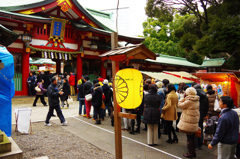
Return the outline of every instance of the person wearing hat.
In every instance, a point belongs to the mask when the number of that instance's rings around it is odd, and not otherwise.
[[[181,110],[182,108],[182,113],[180,119],[180,120],[177,126],[178,127],[180,132],[186,133],[187,137],[187,146],[188,152],[182,156],[190,158],[196,157],[196,150],[195,152],[196,141],[195,132],[199,131],[198,130],[198,123],[200,118],[199,105],[199,96],[197,96],[197,94],[196,90],[192,87],[188,88],[187,88],[185,92],[185,98],[180,99],[178,106]]]

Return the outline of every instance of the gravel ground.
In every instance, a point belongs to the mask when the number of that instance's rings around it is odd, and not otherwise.
[[[95,146],[81,139],[75,135],[70,133],[62,128],[62,127],[53,123],[51,127],[44,126],[44,122],[38,122],[36,123],[32,123],[32,127],[33,133],[29,135],[21,135],[14,132],[15,125],[13,125],[13,132],[12,137],[18,145],[23,152],[23,159],[27,159],[44,156],[48,156],[50,159],[61,158],[65,158],[78,159],[82,158],[87,159],[111,159],[115,158],[114,155],[102,150]]]

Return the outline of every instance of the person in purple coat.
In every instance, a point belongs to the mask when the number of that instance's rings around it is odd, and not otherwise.
[[[47,90],[43,88],[43,86],[44,80],[40,79],[36,82],[38,82],[37,85],[41,91],[40,92],[36,91],[36,95],[33,105],[35,107],[38,100],[40,97],[41,102],[44,106],[48,106],[46,102],[45,103],[44,95],[43,95]]]

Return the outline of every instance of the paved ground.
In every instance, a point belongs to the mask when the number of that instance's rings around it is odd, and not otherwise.
[[[183,158],[182,154],[186,152],[186,136],[181,133],[177,133],[179,140],[179,144],[170,144],[166,143],[167,137],[166,135],[162,135],[161,139],[159,139],[159,143],[157,146],[151,147],[146,144],[147,142],[146,131],[141,131],[141,134],[132,135],[125,131],[122,131],[122,136],[123,158],[129,159],[140,158],[146,159],[177,158]],[[103,150],[113,154],[115,153],[114,136],[114,127],[111,126],[109,117],[104,120],[101,125],[95,125],[93,119],[87,119],[81,116],[78,116],[78,102],[74,100],[74,102],[69,109],[64,109],[62,110],[65,117],[69,122],[68,126],[62,128],[79,137],[87,142],[92,144],[98,147]],[[32,104],[25,103],[19,104],[13,103],[13,112],[15,107],[31,107],[32,109],[32,122],[45,120],[48,108],[43,106],[39,102],[37,107],[33,107],[32,108]],[[211,159],[217,158],[217,151],[216,147],[210,151],[205,145],[202,149],[197,151],[197,158],[206,158]],[[55,117],[51,119],[51,122],[56,124],[60,126],[60,122],[58,118]],[[15,123],[14,114],[13,116],[13,123]]]

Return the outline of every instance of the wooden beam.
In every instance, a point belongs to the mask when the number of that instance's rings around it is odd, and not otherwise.
[[[133,114],[120,112],[118,114],[119,117],[131,119],[136,119],[137,117],[137,115],[135,114]]]
[[[118,113],[121,112],[121,108],[120,107],[117,103],[115,88],[115,76],[119,69],[119,62],[117,61],[112,61],[112,68],[113,86],[113,90],[114,108],[114,121],[115,139],[115,155],[116,159],[122,159],[122,144],[121,127],[121,117],[118,116]],[[112,50],[116,48],[117,46],[117,33],[113,32],[112,34],[111,32],[111,44]]]

